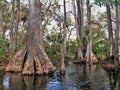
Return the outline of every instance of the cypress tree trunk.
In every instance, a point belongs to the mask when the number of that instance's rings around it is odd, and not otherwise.
[[[117,60],[120,65],[120,6],[118,5],[116,5],[116,18],[117,24],[116,22],[117,27],[116,34],[116,47],[117,45],[116,49],[117,49],[115,53],[116,54],[118,58],[117,59],[119,60]]]
[[[20,10],[20,1],[22,0],[17,0],[16,3],[17,12],[16,10],[16,15],[15,19],[16,17],[15,30],[14,34],[15,44],[17,44],[17,41],[18,37],[17,39],[18,34],[19,24],[20,20],[19,16]]]
[[[20,0],[15,0],[17,1],[13,0],[12,3],[12,9],[11,16],[10,29],[10,38],[9,49],[12,54],[14,53],[15,47],[17,43],[18,30],[19,28],[18,29],[19,25],[19,19],[20,5]],[[18,10],[15,10],[16,9]]]
[[[82,6],[83,2],[82,0],[80,1],[81,0],[76,0],[77,7],[77,11],[76,20],[75,18],[76,22],[77,26],[76,24],[77,32],[77,36],[79,41],[79,45],[78,49],[77,58],[78,61],[82,61],[83,59],[83,51],[82,53],[83,47],[83,21],[84,23],[83,18],[83,4]]]
[[[79,45],[76,57],[78,58],[76,59],[80,62],[82,59],[83,61],[83,56],[81,46],[80,47],[81,44],[80,43],[81,41],[79,33],[79,22],[78,17],[79,17],[77,13],[78,10],[76,11],[75,0],[73,0],[72,3],[74,10],[74,17],[76,30],[77,37],[79,41]],[[78,4],[79,6],[79,1],[76,2],[77,4],[77,8],[79,8]]]
[[[14,28],[15,30],[14,26],[15,22],[14,24],[15,11],[14,8],[15,10],[15,0],[13,0],[12,3],[12,8],[11,15],[10,28],[10,37],[9,50],[13,55],[16,43],[15,40],[15,34],[14,36],[15,32]]]
[[[6,71],[18,72],[22,72],[23,75],[27,74],[28,75],[36,74],[40,75],[45,73],[46,74],[47,74],[55,70],[55,68],[50,60],[47,55],[45,51],[41,42],[40,30],[42,29],[40,29],[41,25],[40,27],[41,19],[41,11],[40,13],[41,4],[39,0],[30,0],[29,16],[28,19],[29,21],[28,28],[25,38],[25,42],[23,46],[23,47],[20,48],[15,54],[12,59],[9,63],[7,67],[6,66]]]
[[[91,23],[91,10],[90,1],[88,0],[86,0],[87,12],[87,23],[88,25],[87,26],[89,30],[89,34],[87,48],[85,58],[86,62],[88,62],[91,66],[91,64],[96,63],[98,62],[94,54],[93,55],[92,46],[92,36]]]
[[[3,8],[2,4],[1,6],[2,2],[1,0],[0,9],[0,35],[3,35],[3,31],[4,33],[3,29],[4,25],[3,24],[4,20],[3,22]]]
[[[18,38],[18,32],[20,29],[19,28],[20,22],[19,24],[20,20],[20,0],[12,0],[11,4],[12,3],[11,17],[10,26],[10,37],[9,50],[12,55],[14,53],[17,42]]]
[[[63,27],[64,31],[63,32],[63,36],[62,34],[63,38],[62,36],[63,40],[61,50],[61,71],[60,69],[61,74],[65,74],[65,63],[64,63],[66,52],[66,38],[67,40],[66,36],[67,37],[66,24],[66,4],[65,0],[63,0],[64,4],[64,23]]]
[[[113,36],[112,23],[111,16],[110,5],[108,4],[106,4],[106,8],[107,16],[108,30],[109,36],[110,48],[110,56],[114,55],[113,54]]]

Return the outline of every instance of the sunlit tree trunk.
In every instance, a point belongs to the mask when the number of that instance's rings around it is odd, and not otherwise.
[[[0,35],[3,35],[3,31],[4,33],[3,29],[4,25],[2,24],[4,23],[3,18],[3,7],[0,3]],[[3,1],[0,2],[1,4],[2,2]]]
[[[106,9],[107,17],[108,29],[109,36],[110,48],[110,56],[114,55],[113,54],[113,36],[112,23],[111,16],[110,5],[108,4],[106,4]]]
[[[40,75],[43,74],[47,74],[54,71],[55,69],[55,68],[50,60],[47,55],[45,51],[41,42],[41,36],[40,32],[41,30],[40,26],[41,22],[41,14],[40,9],[42,5],[41,4],[39,0],[31,0],[29,1],[30,3],[29,13],[28,22],[28,28],[25,38],[23,47],[20,48],[15,54],[12,59],[9,63],[7,67],[6,66],[6,71],[18,72],[22,72],[23,75],[29,75],[36,74]]]
[[[62,35],[63,33],[62,37],[63,41],[62,41],[61,54],[61,73],[64,74],[65,72],[65,63],[64,63],[66,52],[66,44],[67,36],[66,23],[66,2],[67,1],[63,0],[64,4],[64,22],[63,27],[63,31]]]
[[[97,63],[97,60],[94,54],[93,55],[92,46],[92,36],[91,23],[91,10],[90,1],[88,0],[86,0],[87,12],[87,26],[89,30],[89,34],[87,48],[85,58],[86,62],[88,62],[90,64]]]

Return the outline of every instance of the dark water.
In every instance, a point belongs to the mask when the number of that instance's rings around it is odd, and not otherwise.
[[[120,70],[118,69],[114,70],[107,70],[103,69],[100,65],[90,67],[85,65],[77,65],[71,64],[66,66],[66,71],[67,71],[65,76],[60,76],[57,72],[50,76],[23,76],[19,74],[16,74],[6,73],[3,71],[0,72],[0,90],[120,90]]]

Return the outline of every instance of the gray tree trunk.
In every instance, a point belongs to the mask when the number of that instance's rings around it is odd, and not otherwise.
[[[80,33],[82,34],[80,34],[83,46],[82,47],[82,52],[84,48],[83,35],[84,37],[84,0],[80,0],[80,6],[81,12],[81,16],[80,21],[81,19],[80,23],[81,27],[80,25]]]
[[[9,51],[13,54],[15,48],[15,44],[14,31],[15,31],[14,28],[14,23],[15,25],[14,20],[15,14],[14,10],[15,6],[15,0],[13,0],[12,3],[12,7],[11,16],[10,29],[10,40],[9,47]]]
[[[65,66],[64,62],[66,53],[66,44],[67,36],[66,23],[66,2],[67,1],[63,0],[64,4],[64,22],[63,27],[63,31],[62,35],[63,33],[62,38],[63,40],[61,50],[61,73],[64,74],[65,72]]]
[[[12,54],[13,54],[17,43],[18,30],[19,28],[18,29],[19,25],[19,19],[20,5],[20,0],[15,0],[17,1],[13,0],[12,3],[12,8],[11,17],[10,30],[10,38],[9,49]],[[18,10],[15,10],[16,9]]]
[[[76,20],[75,18],[77,25],[76,24],[77,32],[79,34],[77,34],[79,42],[79,44],[77,56],[77,60],[79,61],[83,60],[83,46],[84,48],[83,43],[83,22],[84,24],[83,17],[84,19],[83,14],[83,0],[79,1],[81,0],[76,0],[77,7],[77,11]],[[74,10],[75,12],[75,9]]]
[[[113,54],[113,36],[112,23],[111,16],[110,5],[108,4],[106,4],[106,9],[107,17],[108,29],[109,36],[110,48],[110,56],[114,55]]]
[[[15,26],[15,30],[14,34],[15,44],[17,44],[17,39],[19,27],[20,17],[19,19],[20,7],[20,1],[22,0],[17,0],[16,3],[16,7],[17,9],[16,14],[15,18],[16,16],[16,20],[15,23],[16,21]]]
[[[2,2],[1,0],[0,9],[0,35],[3,35],[4,30],[3,32],[4,27],[3,22],[4,24],[3,17],[3,6],[2,4],[1,6]]]
[[[116,15],[117,27],[117,31],[116,29],[117,33],[117,37],[116,35],[117,39],[116,37],[117,41],[117,48],[118,52],[117,50],[116,55],[118,55],[118,61],[120,65],[120,6],[118,4],[116,7]]]
[[[91,23],[91,9],[90,0],[86,0],[87,14],[87,26],[89,30],[89,34],[87,48],[85,58],[87,63],[88,62],[90,64],[97,63],[97,60],[93,53],[92,48],[92,36]]]

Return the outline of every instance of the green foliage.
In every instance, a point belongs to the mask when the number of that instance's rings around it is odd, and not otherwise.
[[[60,45],[62,41],[62,37],[61,37],[60,33],[55,32],[51,32],[51,34],[49,36],[48,34],[46,38],[49,43],[57,45]]]
[[[15,52],[21,47],[22,43],[23,42],[18,42],[15,47],[15,51],[14,49]]]
[[[103,58],[109,55],[109,47],[110,49],[109,41],[106,35],[105,31],[102,31],[98,29],[93,29],[93,51],[97,57],[99,57]]]
[[[44,41],[44,47],[47,53],[50,58],[59,58],[60,56],[60,49],[61,51],[60,46],[62,41],[62,37],[61,37],[60,33],[57,33],[54,32],[50,33],[50,34],[46,36],[46,41]]]
[[[67,43],[67,53],[66,58],[71,58],[71,59],[75,58],[77,52],[78,46],[78,40],[72,40],[68,42]]]
[[[108,4],[112,6],[117,4],[120,5],[120,0],[94,0],[96,5],[97,5],[101,7],[102,6],[106,6]]]
[[[46,37],[46,41],[44,41],[44,46],[45,50],[50,58],[59,59],[60,59],[61,55],[61,46],[62,38],[60,34],[61,33],[52,33]],[[67,51],[67,55],[66,53],[65,58],[74,58],[77,51],[78,45],[78,41],[76,40],[69,40],[71,41],[67,42],[67,47],[66,45]]]
[[[6,44],[5,39],[3,36],[0,36],[0,56],[4,55],[6,51],[7,53],[8,49],[8,48]]]

